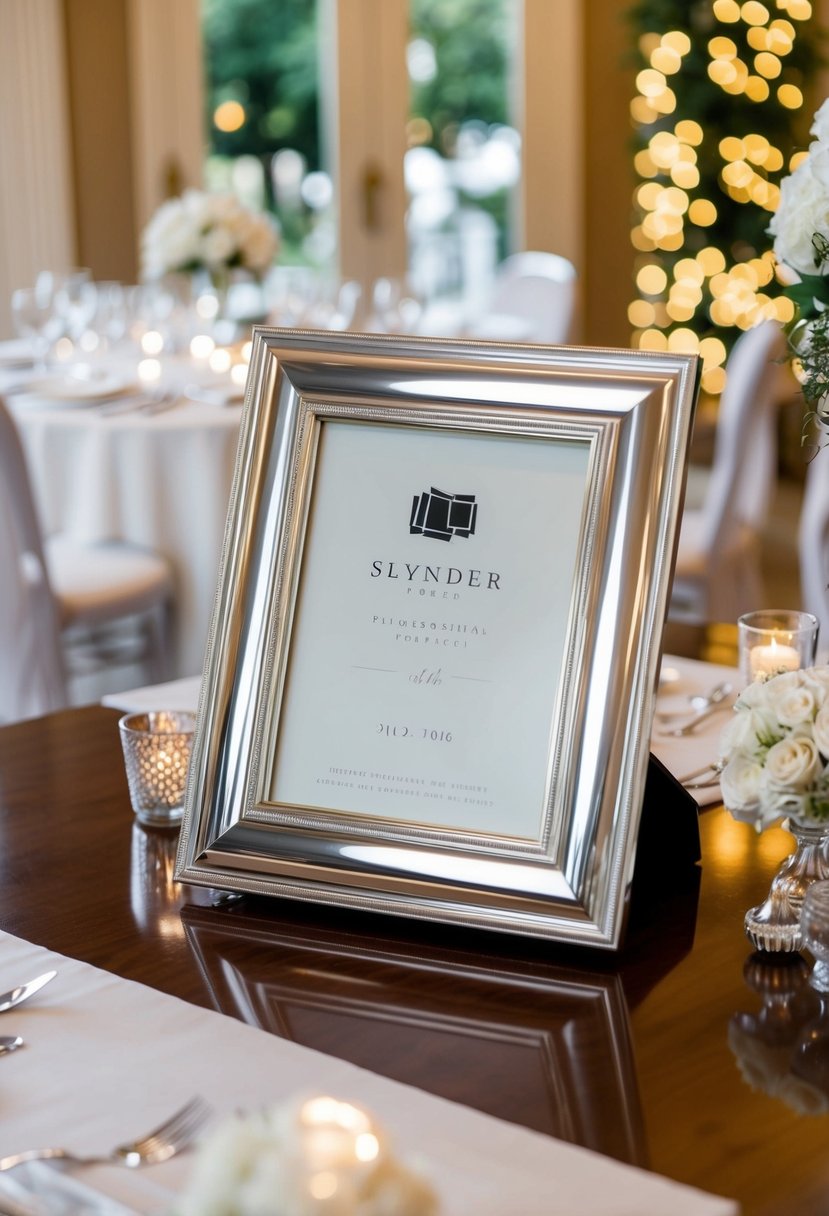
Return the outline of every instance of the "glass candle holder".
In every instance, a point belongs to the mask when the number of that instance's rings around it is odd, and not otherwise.
[[[740,674],[744,685],[767,680],[779,674],[811,666],[815,659],[819,621],[811,614],[792,610],[760,610],[741,616],[738,621],[738,647]]]
[[[139,822],[148,826],[167,827],[179,825],[182,817],[188,769],[195,726],[195,715],[188,711],[164,711],[128,714],[120,719],[119,726],[132,807]]]

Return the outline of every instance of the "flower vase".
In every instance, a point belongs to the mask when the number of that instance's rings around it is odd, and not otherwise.
[[[744,926],[747,937],[757,950],[769,952],[793,952],[800,949],[802,941],[800,919],[803,900],[808,887],[815,881],[829,879],[829,824],[806,824],[791,818],[786,825],[796,841],[796,850],[785,859],[771,883],[769,894],[763,903],[749,910],[745,915]]]

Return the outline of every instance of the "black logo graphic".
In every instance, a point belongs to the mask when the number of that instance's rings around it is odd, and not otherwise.
[[[430,491],[414,496],[410,520],[410,532],[450,542],[453,536],[469,537],[475,533],[477,506],[474,495],[448,494],[432,487]]]

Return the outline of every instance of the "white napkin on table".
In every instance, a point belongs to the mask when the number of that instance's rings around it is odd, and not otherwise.
[[[105,695],[101,700],[103,705],[129,713],[148,712],[158,710],[171,710],[197,712],[201,679],[200,676],[182,678],[168,682]]]
[[[733,702],[740,689],[739,674],[735,668],[672,656],[664,656],[662,672],[672,671],[676,678],[660,685],[651,740],[651,751],[678,780],[717,762],[719,738],[732,710]],[[729,682],[733,690],[722,703],[722,708],[708,717],[688,735],[680,737],[672,736],[668,732],[691,718],[694,712],[688,698],[697,694],[707,694],[717,683]],[[689,791],[700,807],[721,802],[719,782],[710,786]],[[688,718],[678,717],[668,722],[660,722],[658,715],[663,712],[686,713]],[[708,774],[704,774],[698,779],[703,780],[714,776],[713,770]]]

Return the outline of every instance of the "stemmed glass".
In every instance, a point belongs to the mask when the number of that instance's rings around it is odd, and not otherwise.
[[[417,327],[422,311],[422,305],[416,294],[405,280],[389,277],[381,277],[375,281],[372,292],[372,314],[368,323],[369,332],[396,334],[412,334],[417,332]]]
[[[315,328],[337,331],[343,331],[350,328],[354,320],[360,300],[362,291],[360,283],[355,280],[342,281],[332,278],[320,281],[317,301],[310,310],[306,319],[308,324]]]
[[[95,312],[97,296],[97,286],[90,280],[88,271],[79,271],[68,274],[57,284],[54,296],[55,313],[62,319],[64,333],[73,343],[77,344],[86,330]]]
[[[35,367],[43,373],[48,370],[48,352],[64,331],[61,318],[56,314],[53,291],[41,290],[35,287],[17,289],[12,293],[11,306],[13,325],[18,336],[29,341],[32,346],[35,358]]]
[[[266,285],[266,301],[269,309],[273,316],[273,323],[281,327],[294,327],[309,323],[309,317],[318,297],[319,289],[319,278],[311,268],[302,266],[278,267],[268,279]]]
[[[115,346],[126,336],[129,323],[126,292],[122,283],[115,281],[103,281],[97,283],[93,312],[90,318],[90,328],[98,340],[97,344],[103,352]]]

